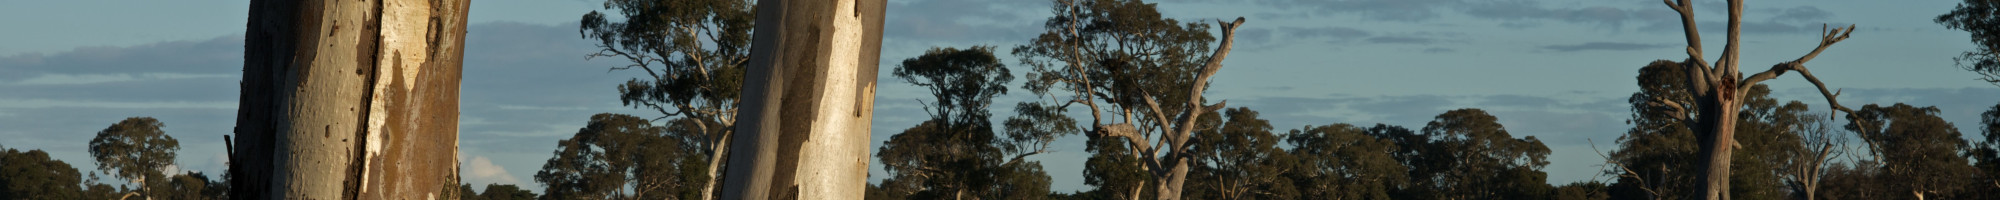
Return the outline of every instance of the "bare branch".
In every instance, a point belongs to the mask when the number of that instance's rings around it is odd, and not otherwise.
[[[1849,37],[1854,28],[1854,24],[1848,27],[1827,29],[1823,23],[1823,32],[1818,46],[1807,54],[1797,59],[1790,61],[1781,63],[1774,65],[1768,70],[1748,77],[1743,81],[1739,83],[1739,90],[1746,91],[1749,87],[1766,80],[1773,79],[1784,74],[1788,70],[1805,71],[1803,64],[1811,60],[1833,44],[1844,40]]]

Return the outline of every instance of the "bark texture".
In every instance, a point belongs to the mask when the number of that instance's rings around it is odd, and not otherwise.
[[[244,71],[235,139],[230,162],[232,197],[244,199],[424,199],[444,197],[446,192],[457,191],[457,144],[458,94],[468,0],[256,1],[251,3],[246,35]]]
[[[1699,31],[1694,18],[1695,9],[1690,0],[1661,0],[1680,15],[1685,33],[1688,58],[1686,66],[1688,93],[1694,96],[1694,102],[1662,102],[1661,105],[1675,105],[1675,110],[1694,110],[1694,128],[1702,159],[1698,161],[1702,167],[1696,182],[1700,198],[1709,200],[1726,199],[1730,174],[1730,161],[1734,148],[1738,147],[1734,138],[1735,123],[1738,117],[1736,113],[1742,108],[1745,95],[1749,89],[1763,81],[1772,79],[1794,70],[1820,89],[1832,110],[1848,113],[1849,120],[1855,119],[1852,110],[1840,105],[1836,99],[1838,92],[1829,92],[1824,84],[1804,67],[1804,63],[1811,60],[1828,47],[1847,38],[1853,30],[1853,26],[1823,30],[1819,45],[1809,53],[1797,59],[1777,64],[1765,71],[1746,76],[1739,71],[1740,35],[1744,0],[1727,0],[1728,13],[1726,45],[1720,57],[1712,64],[1705,60]],[[1697,108],[1680,108],[1685,105],[1693,105]]]
[[[729,157],[720,199],[859,199],[864,196],[867,174],[869,135],[885,0],[800,1],[760,0],[750,61],[744,82],[736,133]]]

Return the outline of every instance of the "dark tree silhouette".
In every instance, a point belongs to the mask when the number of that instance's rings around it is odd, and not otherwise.
[[[1951,29],[1955,29],[1969,32],[1971,41],[1977,48],[1963,53],[1954,59],[1960,68],[1984,76],[1979,79],[2000,86],[2000,1],[1988,0],[1965,0],[1948,13],[1936,17],[1934,21]]]
[[[39,150],[22,151],[15,149],[0,147],[0,199],[86,199],[82,176],[77,169],[64,162],[52,159],[46,152]]]
[[[131,117],[114,124],[97,133],[89,144],[91,156],[96,159],[100,171],[118,178],[136,182],[139,191],[129,194],[153,197],[155,183],[167,182],[166,175],[162,170],[175,163],[175,153],[179,148],[179,142],[159,129],[165,125],[152,117]]]
[[[1412,184],[1405,191],[1414,198],[1429,199],[1544,199],[1553,188],[1546,183],[1546,174],[1540,170],[1549,163],[1546,158],[1550,150],[1535,137],[1515,138],[1494,117],[1479,109],[1457,109],[1440,114],[1422,129],[1422,138],[1429,140],[1419,144],[1398,144],[1408,149],[1414,149],[1416,154],[1404,162],[1410,163]]]
[[[592,116],[591,121],[571,138],[559,141],[554,155],[535,176],[535,181],[547,185],[543,193],[550,199],[700,199],[702,195],[699,185],[709,178],[702,169],[709,164],[690,143],[700,140],[702,134],[689,127],[696,123],[685,118],[670,121],[667,127],[650,125],[650,120],[628,115],[603,113]]]
[[[1884,184],[1886,193],[1912,195],[1917,199],[1955,199],[1959,191],[1969,185],[1970,178],[1977,173],[1966,158],[1958,154],[1969,147],[1957,128],[1936,115],[1941,111],[1935,107],[1918,107],[1899,103],[1891,106],[1866,105],[1856,112],[1860,120],[1847,124],[1846,129],[1854,132],[1869,145],[1873,158],[1880,165],[1866,165],[1857,167],[1878,167],[1883,181],[1897,184]],[[1880,124],[1882,128],[1874,128],[1863,124]]]
[[[2000,104],[1997,104],[1981,114],[1981,134],[1985,139],[1971,147],[1965,154],[1976,162],[1975,166],[1981,173],[1967,189],[1972,191],[1967,198],[1980,199],[1987,199],[2000,198]]]
[[[1297,168],[1298,160],[1283,149],[1276,147],[1282,140],[1271,132],[1272,127],[1268,120],[1259,118],[1259,112],[1240,107],[1226,110],[1222,116],[1209,115],[1205,116],[1193,143],[1191,152],[1194,163],[1189,176],[1190,182],[1184,197],[1192,199],[1296,199],[1301,197],[1294,187],[1292,179],[1285,176]]]
[[[1390,192],[1408,183],[1407,167],[1394,156],[1403,148],[1390,139],[1368,134],[1368,129],[1347,124],[1333,124],[1292,130],[1286,137],[1285,141],[1293,147],[1289,152],[1300,161],[1290,176],[1301,197],[1338,197],[1358,199],[1391,199]]]

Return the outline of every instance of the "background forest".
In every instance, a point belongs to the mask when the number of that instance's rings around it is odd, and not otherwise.
[[[1697,13],[1711,53],[1722,52],[1723,1],[1693,1],[1692,7],[1665,9],[1654,1],[1569,8],[1562,3],[1459,1],[1258,1],[1249,8],[1178,9],[1217,1],[1059,0],[1031,2],[891,1],[892,16],[888,41],[882,61],[880,112],[877,121],[868,199],[1153,199],[1173,183],[1184,199],[1689,199],[1701,191],[1701,114],[1686,71],[1720,55],[1685,52],[1676,12]],[[583,2],[584,11],[550,14],[561,26],[502,23],[474,25],[467,48],[535,50],[467,55],[464,150],[464,182],[452,199],[704,199],[726,165],[714,161],[726,154],[749,41],[753,2],[734,0],[607,0]],[[1789,7],[1749,4],[1744,73],[1760,72],[1770,63],[1778,78],[1741,88],[1741,104],[1733,114],[1734,149],[1724,194],[1733,199],[2000,199],[2000,53],[2000,1],[1967,0],[1920,12],[1922,22],[1860,23],[1807,3]],[[220,162],[228,161],[219,138],[229,126],[170,132],[169,122],[233,117],[234,76],[176,72],[183,67],[228,73],[240,67],[240,36],[119,48],[96,47],[55,54],[1,48],[0,78],[0,100],[0,134],[0,199],[228,199]],[[1518,51],[1560,55],[1525,59],[1481,52],[1483,31],[1395,32],[1349,28],[1348,22],[1373,26],[1487,26],[1492,30],[1613,32],[1647,42],[1563,41]],[[145,99],[187,89],[78,90],[95,87],[121,88],[150,81],[184,81],[225,88],[170,102],[60,100],[101,96]],[[1526,95],[1486,95],[1491,87],[1613,90],[1557,94],[1611,96],[1588,102]],[[998,21],[971,17],[930,18],[908,16],[986,6],[969,12],[1028,22],[975,32],[964,21]],[[1920,30],[1945,30],[1952,45],[1907,42],[1945,54],[1905,56],[1895,43]],[[1825,53],[1809,64],[1821,76],[1802,82],[1803,69],[1785,75],[1786,59],[1811,52],[1815,35]],[[117,69],[119,58],[157,62],[127,75],[86,75],[88,70]],[[1525,60],[1598,56],[1600,51],[1636,54],[1549,62],[1590,67],[1537,67]],[[1427,67],[1431,60],[1512,60],[1487,66]],[[1615,131],[1565,134],[1549,126],[1604,126]],[[1316,58],[1370,51],[1394,61]],[[1398,90],[1467,95],[1358,97],[1342,93],[1423,94]],[[1548,115],[1578,109],[1612,110],[1610,115]],[[1911,89],[1902,82],[1937,83],[1964,88]],[[1816,23],[1855,32],[1852,38],[1810,27]],[[80,113],[116,113],[120,119],[50,113],[74,111]],[[1948,71],[1943,77],[1909,77],[1917,71]],[[531,8],[476,7],[474,13]],[[1332,97],[1282,94],[1333,91]],[[224,110],[199,114],[168,114],[187,110]],[[1294,46],[1329,46],[1299,53]],[[1314,38],[1327,42],[1301,43],[1287,40]],[[1304,63],[1266,64],[1284,58]],[[564,91],[545,95],[515,91]],[[1557,70],[1505,73],[1500,70]],[[1477,98],[1460,104],[1450,98]]]

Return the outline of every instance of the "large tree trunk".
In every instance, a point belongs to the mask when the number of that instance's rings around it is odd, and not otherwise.
[[[760,0],[751,57],[742,92],[735,144],[730,150],[721,199],[861,199],[864,195],[867,175],[869,132],[885,0],[800,1]]]
[[[1698,143],[1701,155],[1703,159],[1698,161],[1704,166],[1702,175],[1697,177],[1696,183],[1704,193],[1705,199],[1728,199],[1728,193],[1731,161],[1735,142],[1733,138],[1736,122],[1738,118],[1737,114],[1741,107],[1739,95],[1733,94],[1734,88],[1718,88],[1709,91],[1725,91],[1724,94],[1710,94],[1698,96],[1700,108],[1697,119],[1697,130],[1704,130],[1705,134],[1697,134]],[[1733,86],[1733,84],[1715,84]]]
[[[468,0],[396,1],[374,0],[346,1],[255,1],[251,3],[245,43],[244,71],[235,142],[230,169],[233,197],[241,199],[426,199],[442,197],[457,190],[457,146],[458,92]]]

